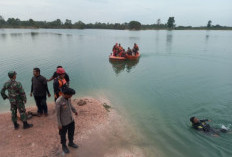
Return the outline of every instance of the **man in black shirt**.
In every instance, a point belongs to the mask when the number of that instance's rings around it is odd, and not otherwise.
[[[31,92],[30,96],[34,95],[34,97],[38,110],[39,111],[37,111],[39,115],[43,114],[43,113],[47,116],[48,113],[46,99],[46,97],[47,93],[49,98],[51,96],[49,91],[48,89],[47,82],[46,78],[41,75],[40,74],[40,69],[38,68],[34,68],[33,70],[33,74],[34,76],[32,78]]]
[[[53,76],[49,79],[47,80],[48,82],[52,80],[53,80],[59,76],[57,73],[58,72],[54,72]],[[68,86],[69,84],[69,80],[70,82],[69,76],[66,72],[64,77],[67,82]],[[64,68],[61,66],[57,66],[57,70],[59,68]]]
[[[215,129],[210,127],[210,125],[205,122],[210,122],[212,121],[207,119],[201,120],[199,120],[199,119],[195,117],[191,117],[190,120],[191,124],[192,122],[192,127],[197,130],[202,131],[206,133],[210,133],[210,134],[218,136],[219,135],[219,131],[220,132],[226,133],[228,130],[227,128]]]
[[[197,130],[201,130],[205,132],[209,132],[210,130],[210,125],[205,122],[209,122],[211,121],[207,119],[201,120],[200,120],[195,117],[191,117],[190,120],[191,123],[192,121],[192,127]]]

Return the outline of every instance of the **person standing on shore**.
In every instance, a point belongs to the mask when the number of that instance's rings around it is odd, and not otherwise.
[[[66,145],[66,134],[68,131],[68,136],[69,142],[68,146],[75,148],[78,148],[78,144],[77,146],[73,141],[74,137],[75,125],[74,119],[72,115],[72,111],[77,116],[78,114],[76,110],[71,103],[71,98],[74,94],[75,96],[75,90],[74,90],[70,88],[65,88],[63,91],[62,96],[59,97],[56,102],[56,110],[57,118],[59,133],[61,139],[62,149],[65,153],[69,153],[69,150],[67,146]]]
[[[23,128],[25,129],[30,128],[34,125],[32,124],[28,124],[27,122],[27,118],[26,113],[25,104],[27,100],[26,95],[22,86],[21,83],[16,81],[16,74],[18,74],[14,71],[10,71],[8,74],[10,80],[5,83],[1,91],[1,95],[4,100],[9,99],[11,106],[12,119],[14,126],[15,130],[19,128],[19,124],[17,122],[17,108],[20,114],[20,117],[23,122]],[[5,92],[6,90],[8,91],[8,95],[7,96]]]
[[[40,74],[40,69],[38,68],[34,68],[33,70],[33,74],[34,76],[32,78],[31,91],[30,96],[32,97],[33,94],[37,107],[37,112],[39,116],[43,114],[46,116],[48,115],[48,112],[46,100],[47,98],[46,96],[47,94],[49,98],[51,96],[47,85],[47,81],[46,78],[41,75]]]
[[[68,85],[68,84],[65,78],[65,74],[66,74],[64,69],[62,68],[58,68],[56,72],[58,76],[58,78],[57,76],[54,80],[53,86],[54,90],[55,101],[62,95],[62,91],[69,86]]]
[[[59,76],[57,73],[57,71],[55,71],[53,75],[50,79],[47,80],[48,82],[52,80],[53,80]],[[69,76],[66,72],[64,76],[64,77],[68,85],[69,85],[70,79],[69,80]],[[61,66],[57,66],[57,70],[60,68],[64,68]]]

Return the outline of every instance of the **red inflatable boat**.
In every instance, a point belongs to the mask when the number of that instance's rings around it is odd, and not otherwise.
[[[140,53],[138,52],[135,56],[131,55],[126,55],[126,58],[129,60],[135,60],[139,58],[140,57]]]
[[[126,55],[125,57],[113,56],[112,53],[109,57],[110,60],[135,60],[139,58],[140,57],[140,53],[138,52],[135,56],[131,55]]]
[[[110,60],[126,60],[126,57],[122,57],[114,56],[111,54],[109,57]]]

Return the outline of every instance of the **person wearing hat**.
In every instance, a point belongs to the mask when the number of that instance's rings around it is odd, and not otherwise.
[[[60,138],[61,138],[62,149],[65,153],[69,153],[69,150],[67,146],[66,145],[66,134],[68,131],[68,136],[69,142],[68,146],[75,148],[78,148],[78,145],[77,145],[73,142],[74,138],[75,124],[74,119],[72,115],[72,111],[77,116],[78,114],[76,110],[71,103],[71,98],[74,94],[75,96],[75,90],[74,90],[70,88],[65,88],[63,91],[62,96],[59,97],[56,102],[56,108],[57,120]]]
[[[66,79],[65,78],[65,70],[62,68],[58,68],[56,72],[58,75],[58,77],[54,79],[54,81],[53,86],[54,90],[55,102],[62,94],[63,89],[68,87],[68,84]]]
[[[26,113],[25,104],[27,100],[26,95],[23,88],[21,83],[16,81],[16,72],[14,71],[10,71],[8,74],[10,80],[5,83],[1,91],[1,95],[4,100],[9,99],[11,106],[12,119],[14,126],[15,130],[19,128],[19,124],[17,122],[17,110],[19,111],[21,120],[23,121],[23,128],[25,129],[29,128],[33,126],[33,124],[28,124],[27,122],[27,118]],[[8,95],[7,96],[5,92],[6,90],[8,91]]]
[[[53,80],[59,76],[57,73],[57,71],[55,71],[53,75],[50,79],[47,80],[48,82]],[[65,76],[64,77],[67,82],[68,85],[70,81],[69,76],[65,71]],[[61,66],[57,66],[57,70],[59,68],[64,68]]]

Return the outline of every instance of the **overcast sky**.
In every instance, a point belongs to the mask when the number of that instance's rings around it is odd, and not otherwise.
[[[70,19],[74,22],[80,20],[86,23],[104,22],[116,23],[117,22],[121,23],[136,20],[144,24],[151,24],[156,23],[157,19],[160,18],[162,23],[166,23],[169,16],[174,16],[177,25],[186,25],[199,26],[206,25],[208,20],[212,20],[213,25],[219,24],[222,25],[232,26],[232,0],[0,0],[0,14],[6,19],[10,17],[20,18],[22,20],[27,20],[31,18],[35,20],[51,21],[59,18],[63,21],[66,19]]]

